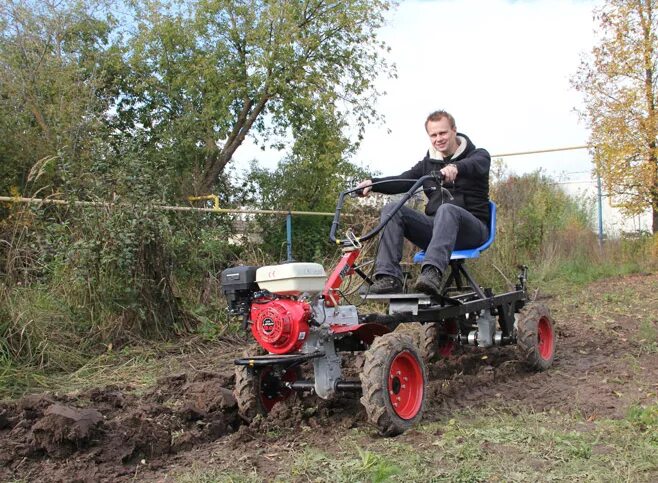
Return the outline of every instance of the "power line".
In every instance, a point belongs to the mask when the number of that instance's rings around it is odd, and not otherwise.
[[[555,152],[574,150],[587,149],[591,148],[591,145],[579,145],[581,146],[576,146],[557,148],[553,148],[529,151],[498,154],[491,155],[491,157],[505,157],[522,155],[537,154]]]

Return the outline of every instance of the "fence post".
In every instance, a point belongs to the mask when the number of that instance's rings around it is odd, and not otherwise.
[[[598,234],[599,246],[602,247],[603,245],[603,215],[602,210],[603,212],[602,203],[602,188],[601,177],[597,170],[597,180],[598,202]]]

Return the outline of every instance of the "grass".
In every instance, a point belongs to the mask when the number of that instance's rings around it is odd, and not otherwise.
[[[344,483],[361,482],[399,482],[560,481],[656,481],[658,472],[658,405],[646,407],[633,407],[625,419],[588,422],[576,416],[555,412],[533,413],[488,408],[453,413],[451,419],[423,424],[416,430],[397,438],[379,438],[366,431],[349,430],[329,447],[307,446],[303,451],[277,456],[277,463],[280,473],[267,481],[332,481]],[[242,476],[234,473],[200,468],[177,475],[176,481],[203,481],[210,482],[239,481],[259,481],[254,475]]]
[[[184,347],[179,339],[178,344],[160,342],[143,342],[142,345],[127,346],[118,351],[110,350],[97,356],[91,356],[78,368],[69,372],[47,373],[36,371],[31,368],[12,366],[10,361],[0,359],[0,400],[18,397],[28,392],[55,390],[66,393],[86,390],[90,388],[111,385],[130,386],[138,396],[144,390],[154,386],[158,378],[192,369],[204,369],[206,365],[216,364],[219,359],[217,353],[203,359],[204,345],[200,342],[193,343],[188,347]],[[201,356],[190,357],[189,351],[193,349]]]

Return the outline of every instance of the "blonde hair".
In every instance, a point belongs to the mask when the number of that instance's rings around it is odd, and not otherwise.
[[[454,118],[451,114],[444,110],[437,110],[429,114],[425,122],[425,128],[427,131],[427,126],[430,121],[438,121],[444,118],[447,118],[450,124],[451,129],[456,129],[456,123]]]

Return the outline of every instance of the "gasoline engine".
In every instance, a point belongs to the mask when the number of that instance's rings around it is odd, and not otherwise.
[[[243,317],[245,327],[250,324],[252,333],[256,341],[271,354],[289,354],[299,350],[309,335],[309,324],[312,318],[313,310],[309,301],[311,297],[321,291],[326,279],[325,271],[321,265],[312,263],[291,263],[282,265],[261,267],[245,266],[226,269],[221,275],[223,291],[228,301],[231,314]]]

